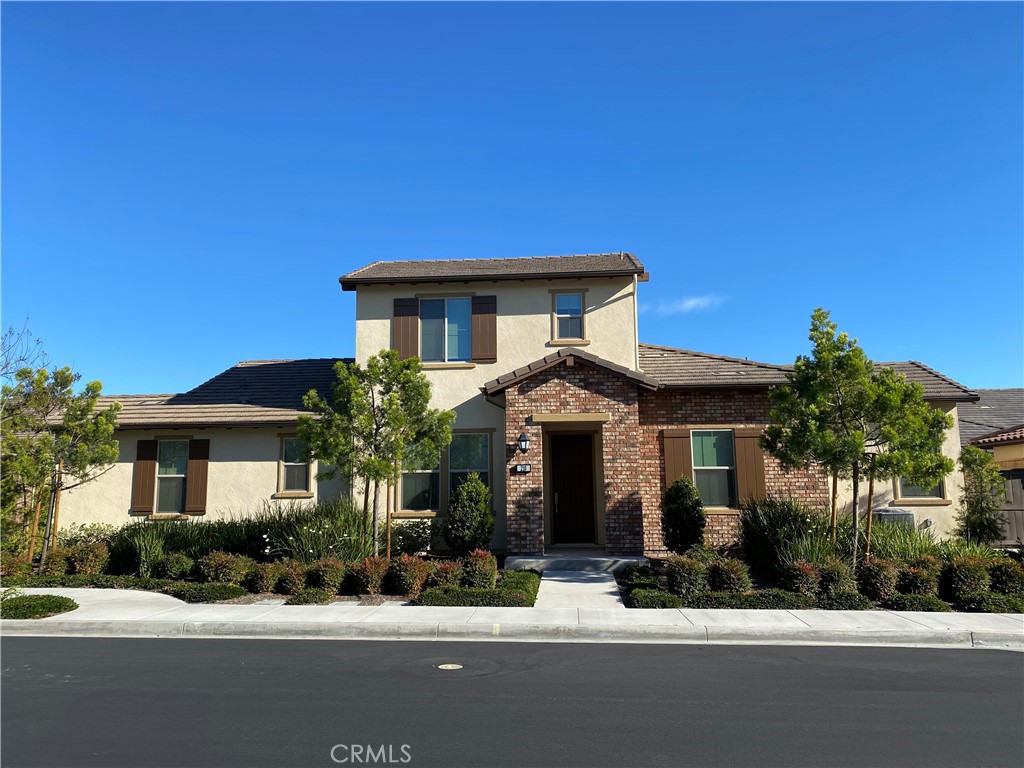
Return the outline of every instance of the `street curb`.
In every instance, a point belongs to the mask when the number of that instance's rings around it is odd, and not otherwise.
[[[891,630],[849,629],[840,631],[817,629],[651,625],[573,625],[462,623],[419,623],[232,622],[1,620],[0,627],[1,636],[58,636],[163,638],[395,640],[635,643],[786,645],[963,648],[976,648],[1024,651],[1024,633],[958,630]]]

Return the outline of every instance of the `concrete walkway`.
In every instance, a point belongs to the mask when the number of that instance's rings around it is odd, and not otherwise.
[[[561,571],[545,570],[543,574],[534,608],[562,608],[566,607],[583,608],[618,609],[626,610],[614,577],[611,573],[592,571]]]
[[[319,606],[287,606],[276,604],[188,604],[160,594],[126,590],[32,588],[23,590],[27,594],[61,594],[77,600],[80,609],[42,620],[0,620],[0,633],[7,635],[54,635],[134,637],[486,640],[835,645],[985,648],[1024,650],[1024,614],[973,614],[873,611],[638,609],[592,606],[560,606],[521,608],[416,607],[394,602],[378,606],[360,606],[345,602]],[[557,592],[561,586],[556,577],[547,584]]]

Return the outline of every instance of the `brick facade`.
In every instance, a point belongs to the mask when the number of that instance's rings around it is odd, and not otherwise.
[[[533,414],[611,413],[611,419],[600,427],[604,458],[605,550],[617,554],[664,554],[660,520],[665,471],[661,432],[665,429],[718,426],[731,428],[764,426],[768,421],[769,400],[765,390],[645,390],[620,375],[576,360],[573,366],[562,362],[506,389],[507,552],[515,554],[542,554],[545,548],[543,425],[532,423]],[[823,474],[808,472],[783,472],[774,458],[765,455],[765,483],[768,493],[791,496],[815,506],[828,505],[828,486]],[[706,532],[707,544],[721,547],[735,542],[740,528],[736,514],[710,514]],[[525,458],[516,452],[516,440],[523,431],[531,437],[531,451]],[[514,465],[527,461],[533,466],[530,474],[516,474]]]

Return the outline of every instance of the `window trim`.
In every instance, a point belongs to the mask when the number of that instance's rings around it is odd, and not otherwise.
[[[472,360],[472,295],[455,295],[448,294],[441,296],[419,297],[420,307],[419,350],[421,363],[427,366],[437,366],[476,367]],[[443,358],[439,360],[427,360],[421,356],[424,350],[422,308],[425,301],[442,301],[444,306],[442,338],[443,348]],[[469,305],[468,350],[468,358],[455,360],[449,358],[448,345],[449,301],[467,301]]]
[[[148,517],[163,516],[162,519],[168,519],[188,516],[185,512],[187,496],[188,468],[188,458],[192,436],[166,436],[164,437],[156,437],[157,447],[155,473],[153,512]],[[185,453],[186,457],[184,474],[165,475],[160,475],[160,449],[161,443],[182,442],[186,445]],[[181,510],[168,511],[159,509],[161,479],[178,479],[182,479],[181,494]]]
[[[736,462],[737,458],[736,449],[736,429],[733,427],[727,428],[702,427],[689,430],[690,445],[691,477],[696,487],[696,474],[697,470],[723,471],[727,472],[732,471],[734,489],[736,493],[736,506],[722,505],[705,505],[707,509],[737,511],[739,506],[738,469]],[[697,466],[694,453],[696,444],[695,435],[706,432],[729,432],[732,440],[733,466]]]
[[[449,445],[446,449],[442,450],[438,467],[439,479],[438,502],[439,509],[435,510],[417,510],[403,509],[401,505],[404,497],[404,491],[401,480],[396,495],[396,509],[392,515],[392,519],[419,519],[440,517],[447,508],[450,501],[450,474]],[[488,487],[494,494],[494,484],[495,480],[494,469],[495,434],[498,429],[491,427],[466,428],[453,429],[453,441],[455,435],[464,434],[488,434]],[[402,475],[414,472],[427,472],[427,470],[403,470]],[[447,477],[447,483],[440,482]]]
[[[587,288],[568,288],[550,289],[551,299],[551,333],[549,345],[556,346],[588,346],[591,342],[587,336]],[[577,338],[567,337],[558,337],[558,320],[562,317],[576,317],[576,315],[559,315],[557,311],[557,299],[559,295],[579,295],[581,300],[581,314],[579,315],[581,327],[581,336]]]
[[[895,477],[893,481],[893,499],[889,506],[948,506],[952,504],[952,500],[947,497],[948,484],[944,476],[938,483],[940,495],[936,496],[903,496],[903,477]]]
[[[295,440],[299,439],[297,433],[278,433],[279,445],[277,475],[277,489],[271,498],[278,499],[282,498],[295,499],[312,499],[315,495],[313,491],[313,460],[306,462],[307,472],[306,481],[307,491],[293,491],[285,490],[285,466],[300,466],[300,463],[284,462],[285,448],[285,441],[290,439]]]

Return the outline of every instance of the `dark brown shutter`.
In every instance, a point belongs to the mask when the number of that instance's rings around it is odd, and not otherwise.
[[[392,335],[392,348],[397,351],[400,358],[419,357],[419,300],[415,298],[395,298],[394,303],[394,311]]]
[[[496,303],[496,296],[473,296],[472,301],[472,314],[471,333],[472,361],[477,362],[496,362],[497,356]]]
[[[148,515],[154,513],[156,475],[157,465],[157,440],[138,440],[137,445],[137,457],[134,464],[133,475],[131,505],[131,515]]]
[[[663,430],[663,445],[665,465],[665,488],[681,477],[693,480],[690,430]]]
[[[741,428],[734,431],[736,460],[737,490],[740,502],[747,499],[760,499],[766,497],[766,490],[763,452],[758,441],[763,431],[759,428]]]
[[[189,440],[189,448],[186,483],[185,513],[191,515],[200,515],[205,514],[206,508],[210,441],[206,439]]]

